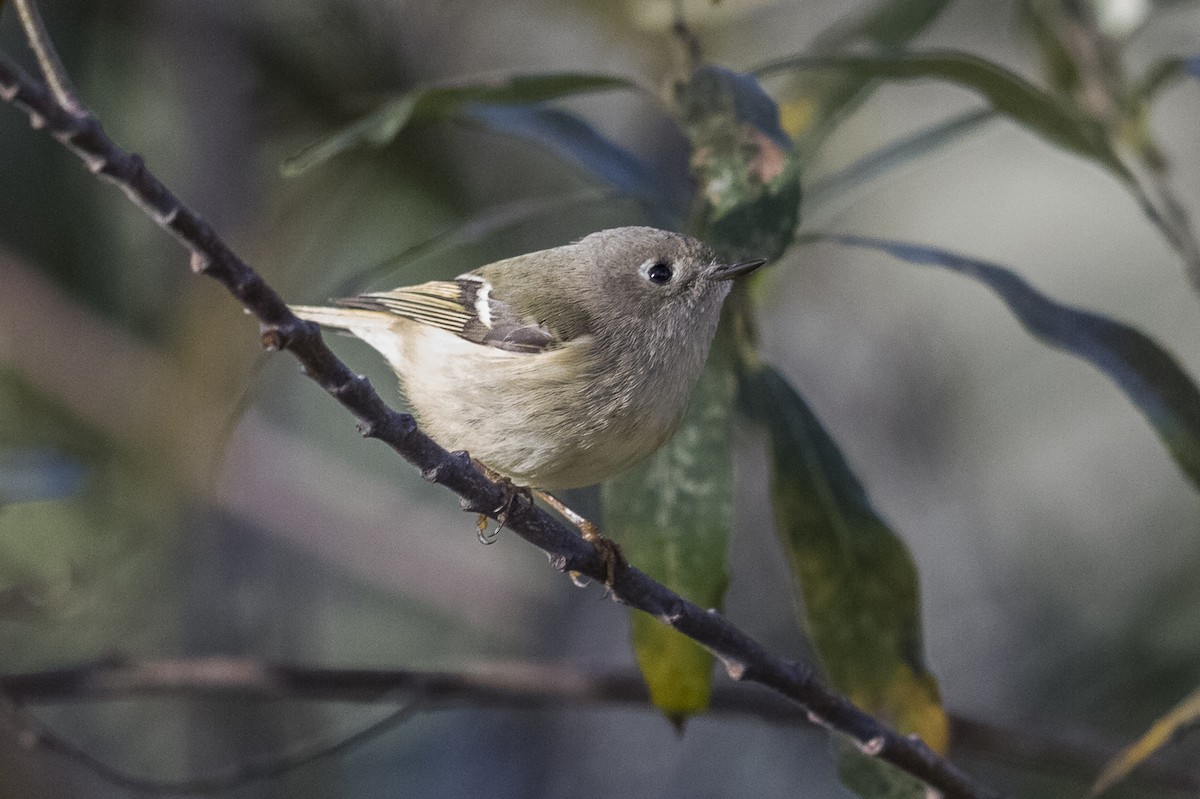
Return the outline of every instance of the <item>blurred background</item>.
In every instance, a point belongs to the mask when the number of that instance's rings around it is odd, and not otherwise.
[[[541,554],[509,533],[481,547],[470,515],[383,446],[358,437],[352,419],[286,358],[259,350],[255,325],[214,282],[194,278],[178,245],[8,105],[0,114],[0,486],[0,667],[10,673],[104,658],[236,654],[319,665],[459,669],[510,661],[569,664],[592,670],[633,668],[626,612],[550,570]],[[793,248],[760,283],[757,318],[764,352],[808,399],[918,563],[928,663],[953,714],[1111,754],[1200,684],[1200,500],[1135,406],[1093,367],[1033,340],[992,293],[953,274],[825,244]],[[452,77],[555,71],[616,72],[659,92],[679,67],[670,2],[323,0],[227,2],[103,0],[45,7],[47,23],[81,94],[119,145],[136,152],[292,303],[452,276],[498,258],[562,243],[599,228],[648,221],[646,208],[608,192],[586,173],[523,140],[450,120],[412,125],[389,147],[346,153],[293,179],[280,176],[283,159],[403,89]],[[1113,176],[1006,121],[993,121],[882,177],[841,191],[808,193],[803,228],[920,241],[1009,266],[1053,298],[1137,325],[1200,376],[1200,302],[1177,255]],[[653,710],[568,707],[539,710],[468,708],[421,714],[350,752],[222,793],[229,797],[841,795],[826,736],[810,729],[739,717],[697,717],[680,733]],[[256,704],[174,698],[38,705],[37,717],[99,759],[153,780],[202,774],[350,734],[386,714],[388,707],[302,703]],[[772,532],[761,435],[747,424],[737,428],[737,486],[727,615],[781,655],[803,656],[787,567]],[[869,2],[726,0],[682,5],[707,60],[739,71],[807,49],[822,31],[875,5]],[[941,82],[882,85],[809,158],[806,188],[879,147],[979,104],[972,94]],[[1045,83],[1045,58],[1020,2],[952,1],[909,46],[968,50]],[[651,97],[620,91],[562,103],[661,171],[663,193],[687,194],[687,144]],[[1090,5],[1135,75],[1163,56],[1198,51],[1200,3],[1094,0]],[[143,796],[49,752],[25,752],[11,735],[0,739],[0,798]],[[1199,92],[1193,79],[1165,90],[1147,120],[1186,212],[1200,214]],[[1020,761],[980,748],[953,757],[987,783],[1027,796],[1082,794],[1095,774],[1033,755]],[[332,347],[390,398],[395,381],[367,345],[337,337]],[[0,48],[30,64],[11,7],[0,13]],[[1132,781],[1114,796],[1190,795],[1159,783]],[[1167,765],[1195,766],[1194,739],[1169,754]]]

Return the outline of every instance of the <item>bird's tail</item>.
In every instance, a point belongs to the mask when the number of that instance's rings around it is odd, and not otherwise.
[[[310,306],[290,306],[291,310],[302,319],[315,322],[325,327],[355,332],[374,330],[386,330],[395,320],[395,316],[386,312],[349,308]]]

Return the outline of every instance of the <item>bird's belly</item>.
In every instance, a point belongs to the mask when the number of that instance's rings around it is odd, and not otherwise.
[[[538,354],[516,353],[481,347],[444,331],[425,328],[434,339],[408,349],[397,368],[404,392],[422,428],[441,445],[452,450],[463,450],[518,484],[551,490],[581,487],[601,482],[653,453],[671,436],[683,404],[665,401],[676,392],[651,391],[636,384],[617,391],[609,374],[585,377],[586,352],[570,345]],[[421,377],[413,380],[414,370],[420,370]]]

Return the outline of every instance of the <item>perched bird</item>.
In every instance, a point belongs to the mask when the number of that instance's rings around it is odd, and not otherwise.
[[[566,489],[599,483],[652,454],[673,434],[703,368],[732,279],[755,270],[763,261],[723,265],[708,247],[689,236],[646,227],[624,227],[594,233],[570,244],[492,263],[448,281],[436,281],[334,301],[337,307],[292,307],[299,317],[351,333],[381,352],[400,379],[401,389],[423,430],[447,449],[461,449],[516,485],[545,490]]]

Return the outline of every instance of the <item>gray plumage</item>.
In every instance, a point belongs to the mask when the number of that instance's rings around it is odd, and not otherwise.
[[[703,243],[686,236],[642,226],[601,231],[568,245],[496,262],[448,281],[438,281],[339,300],[336,307],[293,307],[298,316],[357,335],[382,353],[400,378],[401,388],[422,428],[448,449],[462,449],[516,483],[549,490],[578,487],[602,481],[655,452],[673,433],[705,362],[731,278],[755,269],[761,262],[723,266]]]

